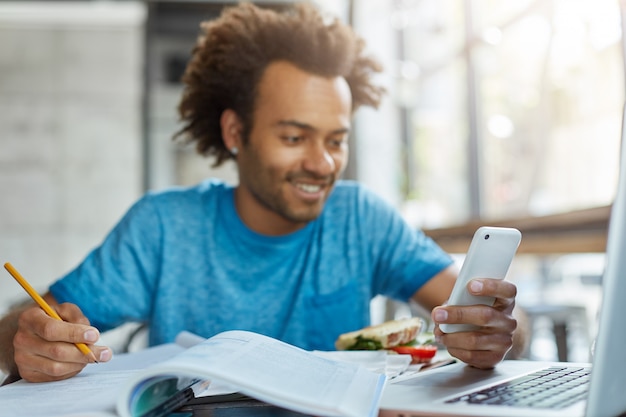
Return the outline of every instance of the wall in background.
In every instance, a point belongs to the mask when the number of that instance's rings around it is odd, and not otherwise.
[[[141,164],[141,109],[144,6],[140,3],[87,2],[58,4],[22,2],[1,2],[0,7],[0,149],[0,261],[11,263],[41,291],[53,280],[73,267],[96,245],[142,191]],[[0,279],[0,313],[21,296],[23,292],[4,270]]]

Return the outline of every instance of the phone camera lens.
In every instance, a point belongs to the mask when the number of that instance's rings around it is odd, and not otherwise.
[[[485,240],[489,239],[490,235],[488,234],[487,235],[486,234],[484,238]]]

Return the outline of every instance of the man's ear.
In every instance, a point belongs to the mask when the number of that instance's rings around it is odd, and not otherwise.
[[[223,142],[226,148],[232,152],[230,153],[236,154],[238,149],[241,149],[242,144],[243,124],[237,114],[232,109],[225,109],[221,115],[220,122]]]

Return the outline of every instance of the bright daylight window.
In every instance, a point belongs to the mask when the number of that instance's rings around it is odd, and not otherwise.
[[[404,161],[406,174],[403,185],[408,218],[418,218],[422,227],[436,227],[462,223],[474,218],[497,219],[550,214],[611,204],[616,186],[621,115],[624,98],[624,70],[621,40],[620,10],[617,0],[543,0],[539,1],[452,0],[397,1],[396,29],[402,53],[396,94],[406,120]]]

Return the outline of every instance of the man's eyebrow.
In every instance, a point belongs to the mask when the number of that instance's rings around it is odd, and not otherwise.
[[[279,120],[277,125],[282,126],[292,126],[301,129],[309,131],[316,131],[317,129],[311,125],[306,123],[295,120]],[[350,129],[349,127],[344,127],[332,131],[333,134],[342,134],[349,133]]]
[[[276,123],[280,126],[290,126],[305,130],[313,131],[316,130],[313,126],[306,123],[295,120],[280,120]]]

